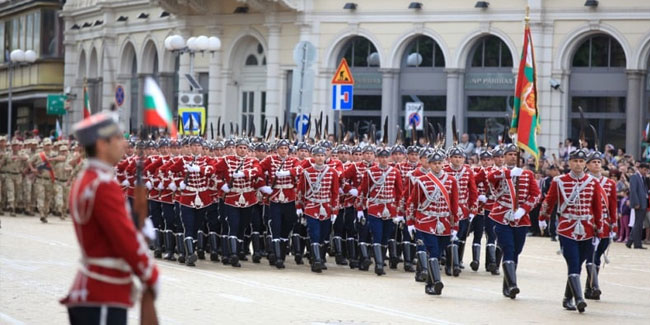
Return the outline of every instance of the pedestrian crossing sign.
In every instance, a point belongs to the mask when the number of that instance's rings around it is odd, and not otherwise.
[[[346,59],[342,58],[341,62],[338,67],[333,77],[331,82],[332,84],[349,85],[354,85],[354,79],[351,72]]]
[[[182,135],[201,135],[205,134],[206,116],[205,107],[181,107],[178,112],[180,120],[183,126],[178,129],[178,133]]]

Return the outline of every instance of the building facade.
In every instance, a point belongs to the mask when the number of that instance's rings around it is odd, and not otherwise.
[[[22,0],[18,1],[0,1],[0,121],[0,134],[7,133],[9,83],[12,76],[12,130],[22,131],[36,129],[46,133],[55,128],[56,116],[47,114],[46,109],[47,94],[61,94],[63,90],[63,71],[64,67],[63,54],[63,21],[59,16],[62,6],[62,1],[42,0]],[[17,49],[36,51],[37,59],[33,64],[16,65],[11,74],[9,67],[9,59],[11,51]]]
[[[445,128],[449,140],[452,116],[457,118],[459,131],[481,139],[486,127],[492,144],[502,134],[513,102],[514,86],[523,40],[525,6],[530,7],[530,22],[536,59],[541,130],[537,142],[554,152],[565,138],[578,138],[580,105],[586,117],[597,129],[601,144],[611,143],[635,155],[639,155],[642,130],[648,118],[650,84],[648,77],[650,54],[650,2],[643,0],[602,1],[596,6],[585,6],[583,1],[545,0],[496,0],[486,8],[475,8],[476,1],[465,0],[447,1],[422,0],[420,9],[412,8],[410,1],[378,0],[225,0],[221,1],[139,0],[128,1],[68,0],[62,12],[65,25],[65,85],[80,95],[85,79],[91,99],[91,109],[107,108],[115,102],[115,89],[121,85],[126,91],[124,103],[118,108],[125,127],[132,129],[141,123],[141,95],[144,77],[151,75],[158,80],[170,103],[176,108],[178,93],[189,90],[190,86],[183,76],[190,71],[190,57],[166,51],[164,41],[167,36],[178,34],[186,38],[201,35],[220,37],[222,48],[214,53],[197,53],[193,65],[195,77],[203,88],[209,122],[216,126],[218,118],[245,126],[253,121],[259,133],[263,119],[291,120],[296,112],[291,110],[291,90],[295,64],[292,51],[299,41],[309,41],[316,46],[312,100],[305,105],[305,111],[316,117],[322,110],[333,122],[331,79],[341,59],[346,57],[355,79],[354,110],[340,113],[345,125],[360,121],[363,129],[372,121],[378,126],[386,115],[392,125],[404,125],[405,103],[423,102],[425,116]],[[80,120],[82,103],[78,95],[69,121]],[[396,127],[389,127],[389,137],[394,140]],[[329,123],[331,132],[337,123]]]

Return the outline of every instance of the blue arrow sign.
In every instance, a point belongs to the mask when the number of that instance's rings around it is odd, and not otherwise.
[[[303,114],[299,114],[298,116],[297,114],[294,124],[294,128],[298,134],[302,136],[303,134],[304,136],[307,131],[309,126],[309,119],[308,115]]]

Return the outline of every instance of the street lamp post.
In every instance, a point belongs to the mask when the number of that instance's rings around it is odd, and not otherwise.
[[[35,62],[37,58],[36,53],[32,50],[24,51],[20,49],[16,49],[10,53],[9,68],[8,95],[8,107],[7,130],[7,138],[8,142],[11,139],[12,133],[11,127],[12,123],[12,95],[13,77],[15,66],[24,65],[30,64]]]
[[[194,76],[194,58],[197,51],[202,53],[207,52],[213,53],[221,48],[221,42],[219,38],[215,36],[210,37],[202,35],[197,37],[190,37],[186,42],[181,35],[172,35],[165,38],[164,45],[166,49],[179,55],[187,52],[190,56],[190,75]]]

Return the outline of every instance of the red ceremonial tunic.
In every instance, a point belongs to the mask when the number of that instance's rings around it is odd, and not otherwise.
[[[239,208],[244,208],[249,207],[258,203],[257,188],[263,186],[262,173],[258,160],[252,157],[242,157],[235,155],[229,155],[218,161],[216,168],[217,172],[223,175],[230,188],[229,192],[225,194],[224,201],[225,204]],[[233,174],[238,171],[244,173],[244,177],[237,178],[233,178]]]
[[[274,203],[281,203],[294,202],[296,199],[296,191],[295,187],[297,176],[297,168],[299,164],[297,158],[288,156],[283,159],[278,155],[271,155],[263,159],[260,164],[263,174],[268,181],[268,185],[272,188],[273,192],[269,196],[270,201]],[[289,175],[283,176],[277,176],[276,173],[281,170],[289,172]]]
[[[215,170],[213,166],[207,164],[205,157],[201,156],[185,156],[177,160],[169,167],[169,171],[180,176],[175,179],[175,184],[177,188],[177,200],[181,205],[198,209],[204,208],[212,204],[212,198],[208,189],[208,182]],[[200,171],[193,171],[189,170],[194,166],[198,166]],[[185,182],[185,188],[181,190],[181,184]]]
[[[398,204],[398,213],[401,215],[405,215],[406,211],[405,210],[406,201],[408,197],[409,174],[420,166],[418,162],[412,163],[407,160],[396,165],[402,176],[402,185],[404,190],[406,194],[401,196],[401,200]]]
[[[374,165],[364,172],[361,184],[358,189],[360,197],[363,197],[367,203],[368,214],[385,220],[393,218],[397,216],[397,207],[403,191],[402,186],[402,176],[397,168],[389,166],[382,167],[378,165]]]
[[[300,174],[299,178],[298,191],[299,203],[297,208],[302,208],[306,216],[321,220],[326,220],[330,218],[332,214],[338,214],[337,205],[339,190],[339,176],[335,169],[326,165],[320,166],[315,165],[303,170]]]
[[[159,272],[150,255],[148,247],[142,234],[136,230],[131,217],[131,212],[119,185],[115,180],[114,168],[96,159],[89,159],[87,164],[72,184],[69,200],[69,208],[76,234],[81,250],[81,266],[68,294],[60,303],[69,306],[94,306],[105,305],[126,308],[133,306],[133,290],[132,275],[136,276],[148,287],[155,287],[158,282]]]
[[[512,178],[510,174],[510,169],[506,168],[493,170],[488,176],[488,180],[492,187],[495,201],[488,217],[499,224],[508,225],[513,227],[530,226],[531,224],[529,212],[535,208],[541,198],[541,193],[537,182],[533,173],[529,170],[523,170],[521,176]],[[514,214],[518,208],[523,208],[525,213],[518,222],[514,220],[510,221],[506,220],[506,215]]]
[[[477,214],[477,199],[478,195],[474,175],[470,166],[465,164],[457,170],[450,165],[445,166],[444,171],[456,179],[458,187],[459,199],[458,204],[463,213],[459,216],[459,220],[469,219],[469,214]]]
[[[554,206],[558,204],[558,214],[557,233],[562,236],[571,239],[580,241],[590,239],[594,236],[595,231],[603,228],[602,221],[608,217],[603,215],[602,204],[602,195],[604,192],[597,179],[592,176],[585,173],[579,179],[571,173],[555,177],[540,210],[540,221],[548,220]]]
[[[458,201],[459,194],[456,179],[443,171],[437,177],[430,172],[416,177],[412,177],[413,188],[411,189],[411,193],[407,200],[407,225],[414,225],[417,230],[423,232],[439,236],[447,236],[451,235],[452,228],[457,230],[457,218],[459,210]],[[451,219],[454,218],[454,227],[451,226]],[[411,175],[415,174],[419,169],[416,169]],[[443,186],[441,188],[438,183]]]
[[[367,169],[368,169],[374,165],[369,163],[365,161],[361,161],[350,164],[339,177],[346,182],[343,188],[344,193],[348,193],[352,188],[358,188],[361,184],[364,175]],[[350,202],[344,202],[344,206],[348,203],[352,205],[356,206],[357,210],[364,210],[366,206],[366,202],[364,200],[361,196],[355,197],[348,195]]]
[[[601,196],[603,199],[602,204],[603,210],[607,216],[606,220],[603,220],[602,227],[599,232],[601,238],[608,238],[611,231],[612,232],[618,232],[618,228],[617,221],[618,221],[617,210],[618,206],[616,188],[616,182],[609,178],[601,176],[599,177],[594,176],[601,186],[604,191]]]

